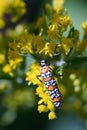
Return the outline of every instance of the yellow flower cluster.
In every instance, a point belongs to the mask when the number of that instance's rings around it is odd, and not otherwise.
[[[0,28],[3,28],[4,27],[6,23],[5,19],[5,15],[7,15],[11,17],[11,21],[14,22],[18,20],[18,18],[20,18],[26,11],[26,7],[25,9],[26,5],[24,1],[25,0],[2,0],[4,1],[0,1]]]
[[[29,84],[33,83],[34,85],[38,85],[36,89],[36,93],[40,98],[40,100],[38,102],[38,110],[40,113],[43,112],[48,112],[49,111],[48,115],[49,119],[55,119],[56,118],[56,114],[55,111],[54,113],[55,109],[53,102],[51,100],[47,90],[43,82],[41,82],[37,79],[37,75],[41,74],[40,73],[40,65],[39,67],[38,63],[34,62],[36,63],[31,64],[30,69],[26,74],[26,80],[28,81],[28,85]],[[41,78],[40,80],[42,80]]]
[[[18,37],[16,41],[15,39],[15,43],[11,43],[10,49],[11,48],[13,48],[11,49],[20,53],[32,54],[33,55],[41,53],[43,53],[46,57],[47,55],[51,57],[56,46],[59,49],[57,50],[61,52],[61,49],[65,51],[64,52],[67,56],[69,52],[73,45],[72,46],[72,42],[71,39],[67,38],[64,38],[63,33],[67,30],[68,26],[72,27],[72,23],[70,17],[66,15],[62,9],[61,8],[58,12],[54,11],[52,14],[52,19],[49,18],[49,16],[47,20],[45,16],[38,18],[37,23],[36,21],[36,25],[31,25],[33,26],[37,26],[34,28],[38,28],[39,30],[39,32],[36,36],[34,33],[29,33],[25,32],[23,33],[19,36]]]
[[[9,58],[8,56],[9,60],[9,63],[7,64],[3,67],[3,71],[11,76],[14,76],[13,70],[15,70],[19,65],[20,67],[20,63],[23,61],[23,57],[19,56],[21,55],[16,54],[16,52],[9,50]]]
[[[10,48],[12,47],[12,51],[13,50],[17,52],[24,53],[32,54],[36,54],[40,52],[40,51],[44,46],[44,42],[41,37],[41,36],[33,34],[29,34],[26,32],[25,32],[19,36],[15,43],[11,43],[11,47]]]
[[[65,32],[69,26],[72,27],[72,22],[69,16],[65,14],[64,13],[62,9],[61,9],[57,12],[55,11],[52,16],[52,18],[50,24],[48,28],[48,36],[53,40],[60,40],[62,38],[63,32]]]
[[[38,54],[43,47],[44,47],[44,43],[40,36],[36,36],[33,34],[24,33],[20,35],[17,40],[11,43],[9,43],[8,57],[9,63],[4,66],[3,69],[4,72],[7,73],[12,76],[14,75],[12,71],[14,71],[17,67],[21,65],[21,62],[23,62],[23,55],[21,54],[33,54],[31,55],[36,54]]]

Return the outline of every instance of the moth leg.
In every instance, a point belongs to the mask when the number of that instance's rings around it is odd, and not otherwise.
[[[36,76],[38,80],[42,83],[42,80],[38,77],[41,77],[41,75],[38,75]]]
[[[49,65],[49,67],[51,71],[52,73],[53,71],[53,70]]]

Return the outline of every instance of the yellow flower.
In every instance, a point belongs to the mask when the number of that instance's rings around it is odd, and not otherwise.
[[[40,95],[38,96],[41,97],[42,97],[43,93],[44,95],[44,90],[43,92],[44,85],[43,84],[39,85],[36,89],[36,94]]]
[[[61,37],[58,30],[58,24],[56,23],[54,23],[50,25],[48,29],[48,36],[53,40],[60,39]]]
[[[44,40],[43,42],[42,37],[37,35],[36,37],[34,34],[33,39],[32,43],[33,41],[32,45],[32,49],[34,54],[37,53],[41,52],[40,51],[44,46]]]
[[[38,110],[40,113],[43,112],[47,112],[48,110],[47,106],[45,105],[38,105]]]
[[[4,66],[3,69],[4,72],[10,74],[8,75],[13,76],[12,69],[10,65],[8,64]]]
[[[53,14],[53,17],[51,21],[52,24],[57,24],[58,31],[62,32],[66,31],[67,27],[70,26],[71,27],[72,26],[72,22],[69,16],[68,15],[64,15],[64,11],[61,9],[60,8],[59,12]]]
[[[61,16],[59,19],[59,21],[61,29],[63,32],[66,31],[68,26],[72,27],[72,22],[69,16]]]
[[[20,63],[24,60],[21,58],[16,58],[18,59],[12,60],[13,59],[9,60],[9,62],[10,66],[14,69],[16,69],[18,65],[19,67]]]
[[[56,119],[57,118],[56,115],[54,111],[50,111],[52,112],[49,112],[48,117],[50,119]]]
[[[43,103],[43,99],[40,99],[38,102],[39,105]]]
[[[87,21],[86,21],[82,23],[82,27],[86,32],[87,30]]]
[[[62,43],[62,45],[61,45],[64,50],[66,55],[69,55],[67,54],[71,51],[70,50],[73,46],[72,40],[68,38],[63,38]]]
[[[48,99],[47,106],[50,111],[54,111],[55,109],[53,102],[50,100],[49,101]]]
[[[56,41],[57,39],[57,41],[60,40],[61,40],[63,33],[63,32],[67,30],[68,26],[72,27],[72,22],[69,16],[68,15],[64,15],[64,13],[62,9],[58,10],[58,12],[54,12],[52,18],[48,27],[48,37],[52,40]]]
[[[11,66],[13,70],[16,69],[17,66],[20,66],[20,64],[23,60],[23,57],[16,53],[16,51],[13,51],[9,50],[8,55],[9,65]],[[14,47],[16,48],[15,45]]]
[[[45,93],[44,91],[44,95],[43,93],[42,98],[45,104],[46,103],[47,104],[50,99],[50,97],[47,91],[47,89]]]
[[[36,62],[32,64],[31,63],[30,69],[27,73],[26,71],[26,79],[28,82],[28,84],[33,83],[34,85],[39,84],[41,84],[41,82],[37,79],[37,75],[41,74],[40,73],[40,67],[38,63]]]
[[[20,42],[18,44],[18,48],[20,48],[20,51],[31,54],[33,54],[33,49],[32,48],[33,42],[32,44],[34,35],[33,34],[29,34],[23,33],[25,34],[20,35],[19,40]]]
[[[20,67],[21,62],[23,61],[23,57],[19,56],[21,55],[16,54],[16,52],[12,51],[9,50],[8,57],[9,63],[3,67],[3,71],[6,73],[11,74],[9,75],[13,76],[13,72],[11,71],[15,70],[19,65]]]
[[[51,57],[54,52],[56,44],[49,42],[47,42],[44,47],[40,52],[41,53],[45,52],[44,53],[45,55],[49,55]]]

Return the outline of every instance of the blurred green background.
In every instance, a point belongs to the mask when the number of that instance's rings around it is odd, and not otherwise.
[[[72,20],[75,27],[76,28],[79,30],[80,30],[81,35],[79,36],[81,36],[83,32],[82,29],[81,24],[82,22],[87,20],[87,16],[86,11],[87,13],[87,9],[86,4],[87,6],[87,1],[85,0],[64,0],[66,1],[64,5],[65,8],[67,9],[70,16]]]
[[[78,114],[79,113],[68,112],[61,110],[62,111],[57,111],[58,118],[55,120],[48,120],[47,115],[48,114],[44,113],[39,114],[37,111],[37,105],[33,106],[29,109],[24,109],[20,108],[17,110],[17,114],[16,112],[6,111],[7,110],[3,107],[5,106],[0,105],[0,130],[27,130],[31,129],[32,130],[36,129],[41,130],[76,130],[86,130],[87,128],[87,120],[82,119]],[[66,0],[64,6],[64,8],[66,8],[72,20],[75,27],[76,28],[79,30],[80,30],[80,38],[82,34],[82,32],[81,23],[86,20],[87,20],[87,1],[85,0]],[[35,18],[36,17],[43,11],[42,6],[43,8],[43,4],[48,0],[26,0],[27,4],[28,2],[29,14],[27,14],[26,18],[27,18],[32,22]],[[1,95],[0,95],[1,98],[3,96]],[[48,1],[51,2],[51,0]],[[4,82],[6,81],[1,81]],[[3,118],[2,116],[3,114]]]

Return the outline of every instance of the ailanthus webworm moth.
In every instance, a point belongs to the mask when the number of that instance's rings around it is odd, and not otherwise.
[[[45,60],[41,60],[41,64],[40,62],[41,66],[40,71],[40,75],[37,76],[38,80],[40,76],[41,76],[44,83],[47,89],[52,101],[53,101],[54,105],[59,109],[61,109],[62,105],[62,101],[61,94],[58,88],[58,86],[55,79],[54,79],[51,68],[48,66],[47,65]]]

